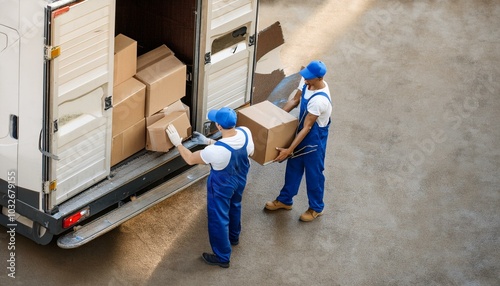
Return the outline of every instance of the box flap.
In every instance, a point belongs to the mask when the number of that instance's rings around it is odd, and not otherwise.
[[[182,116],[182,115],[186,113],[182,111],[176,111],[164,116],[159,120],[147,127],[149,130],[153,130],[160,129],[165,130],[169,123],[173,121],[177,118]]]
[[[270,94],[285,76],[284,71],[282,70],[276,70],[269,74],[265,74],[255,73],[254,78],[255,86],[252,99],[253,104],[259,103],[264,101],[268,99]]]
[[[177,100],[177,101],[166,107],[161,111],[164,115],[167,115],[176,112],[186,112],[186,110],[185,106],[182,102],[181,100]]]
[[[274,89],[285,76],[285,74],[281,67],[280,57],[281,47],[284,43],[283,33],[279,22],[276,22],[258,33],[258,41],[256,55],[257,62],[254,77],[254,89],[252,97],[252,103],[255,104],[266,100]]]
[[[281,25],[279,21],[278,21],[258,33],[258,42],[256,54],[256,61],[259,61],[265,54],[278,47],[285,43],[282,30]]]

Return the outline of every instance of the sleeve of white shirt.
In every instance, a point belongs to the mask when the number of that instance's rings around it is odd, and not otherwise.
[[[314,96],[311,100],[309,100],[307,107],[307,111],[312,114],[318,116],[326,112],[328,112],[328,105],[330,104],[329,100],[325,96],[317,95],[318,96]]]
[[[302,91],[303,87],[305,83],[305,81],[303,77],[301,77],[301,79],[297,88],[298,90]]]
[[[207,164],[212,164],[212,166],[216,169],[223,168],[223,166],[227,165],[228,159],[225,153],[229,152],[229,156],[230,158],[230,153],[225,147],[214,145],[208,145],[200,152],[200,156],[203,161]]]

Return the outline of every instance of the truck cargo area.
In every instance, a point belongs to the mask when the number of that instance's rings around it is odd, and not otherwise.
[[[197,6],[200,1],[192,0],[171,0],[167,1],[155,0],[145,1],[123,0],[116,0],[115,35],[123,34],[137,41],[137,52],[139,56],[156,48],[164,44],[170,48],[180,60],[186,64],[189,73],[193,72],[193,67],[195,60],[195,53],[197,33]],[[195,101],[192,97],[193,87],[188,84],[183,102],[192,108],[191,117],[195,117],[194,107]]]

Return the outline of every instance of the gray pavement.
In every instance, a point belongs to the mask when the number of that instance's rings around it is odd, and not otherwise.
[[[311,223],[301,223],[298,218],[308,205],[303,185],[291,211],[264,212],[264,203],[275,198],[283,182],[285,164],[252,165],[243,204],[243,232],[238,246],[234,247],[230,269],[206,265],[200,258],[201,252],[210,251],[207,234],[205,179],[85,246],[74,250],[61,250],[54,244],[42,247],[18,237],[18,279],[7,281],[12,285],[500,285],[500,32],[500,1],[472,0],[443,1],[293,0],[262,0],[260,26],[265,27],[277,20],[281,22],[286,43],[282,49],[281,58],[286,74],[290,75],[313,59],[322,59],[331,68],[326,77],[334,97],[334,114],[326,161],[327,189],[325,215]]]

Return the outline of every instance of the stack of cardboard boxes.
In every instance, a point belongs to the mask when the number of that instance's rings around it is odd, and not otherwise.
[[[186,65],[181,62],[167,46],[163,45],[139,57],[137,61],[137,73],[135,77],[146,85],[146,102],[145,111],[147,131],[146,150],[165,152],[173,147],[165,131],[169,124],[173,124],[176,128],[181,138],[187,139],[191,134],[191,129],[189,117],[189,108],[181,103],[180,99],[185,96],[186,88]]]
[[[189,108],[179,100],[185,95],[186,73],[186,66],[174,56],[173,52],[163,45],[137,58],[137,41],[121,34],[115,37],[115,56],[113,106],[112,146],[111,165],[115,165],[137,152],[145,148],[149,150],[166,152],[173,147],[164,130],[169,124],[173,124],[178,130],[181,138],[188,138],[191,134],[191,128],[189,118]]]
[[[115,39],[114,72],[112,135],[111,167],[114,165],[145,147],[145,120],[144,111],[145,105],[146,87],[143,83],[132,77],[136,74],[137,58],[137,42],[125,35],[119,34]]]

